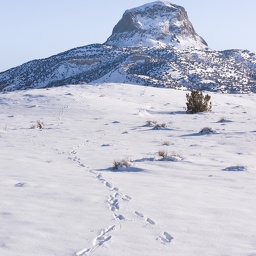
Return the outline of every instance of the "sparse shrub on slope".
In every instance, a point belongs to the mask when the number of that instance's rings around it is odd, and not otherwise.
[[[212,97],[207,94],[208,95],[202,95],[204,94],[200,91],[196,90],[192,90],[191,93],[192,94],[186,94],[187,104],[186,102],[187,108],[186,110],[187,112],[192,114],[200,112],[206,112],[211,111],[212,105],[210,101],[211,98]]]
[[[151,120],[147,120],[146,122],[146,126],[153,126],[157,124],[157,121]]]
[[[165,123],[161,123],[163,124],[157,124],[152,128],[155,130],[166,129],[167,128],[167,124]]]
[[[214,133],[214,130],[212,128],[208,127],[205,127],[201,129],[199,133],[200,134],[210,134]]]
[[[164,141],[163,140],[162,145],[167,146],[169,146],[171,144],[170,141]]]
[[[118,169],[123,168],[127,168],[131,166],[132,165],[132,161],[128,159],[125,159],[121,160],[114,160],[113,165],[113,169],[117,170]]]
[[[36,129],[36,128],[40,129],[40,130],[44,128],[44,122],[40,120],[37,120],[35,125],[34,123],[31,127],[31,129]]]
[[[169,153],[165,150],[159,150],[158,153],[158,157],[155,159],[162,161],[170,161],[174,162],[179,161],[183,159],[183,157],[176,153],[168,154]]]
[[[168,155],[167,151],[165,150],[159,150],[158,152],[158,156],[162,158],[166,158]]]

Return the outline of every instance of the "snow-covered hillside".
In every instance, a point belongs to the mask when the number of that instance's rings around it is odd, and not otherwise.
[[[247,256],[256,255],[256,205],[256,171],[255,152],[256,130],[255,94],[233,95],[211,93],[214,112],[190,115],[185,113],[185,91],[123,84],[99,84],[94,86],[90,85],[67,86],[48,89],[19,91],[0,94],[1,114],[0,139],[1,143],[0,216],[1,229],[0,236],[0,256],[25,256],[36,255],[59,256],[143,256],[173,255],[178,256],[218,255]],[[132,162],[130,168],[112,169],[114,160],[119,161],[124,160]],[[46,124],[43,129],[32,129],[38,119]],[[209,134],[199,133],[203,127],[210,127],[213,132]],[[167,152],[169,157],[164,160],[159,157],[158,152]],[[160,124],[166,124],[160,129],[154,129],[154,121]]]
[[[63,53],[45,59],[32,61],[13,69],[0,73],[0,90],[9,91],[60,86],[69,84],[88,83],[102,83],[106,82],[117,83],[127,83],[152,86],[174,88],[174,89],[187,88],[216,91],[227,93],[241,93],[256,92],[256,58],[255,54],[248,51],[232,50],[219,52],[211,50],[182,50],[172,47],[159,48],[135,47],[116,47],[97,44],[73,49]]]

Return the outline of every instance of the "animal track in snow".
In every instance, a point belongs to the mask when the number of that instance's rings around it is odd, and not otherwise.
[[[27,184],[23,182],[18,182],[20,183],[15,184],[15,187],[23,187]]]
[[[79,162],[79,166],[84,167],[86,167],[84,164]]]
[[[106,234],[115,229],[115,225],[109,227],[108,228],[102,229],[100,234],[94,239],[93,244],[94,246],[98,247],[105,243],[105,242],[110,240],[111,238],[111,236],[107,235]]]
[[[163,244],[170,244],[173,239],[174,239],[168,232],[164,231],[162,235],[161,235],[157,238],[155,239],[158,240]],[[153,226],[156,225],[155,221],[154,221],[151,219],[147,217],[142,213],[137,211],[133,212],[142,220],[146,221],[149,224]]]
[[[93,243],[93,245],[98,247],[99,246],[100,246],[105,243],[105,242],[110,240],[111,238],[111,236],[109,236],[101,235],[95,239]]]
[[[112,236],[108,235],[108,233],[114,230],[115,230],[115,225],[114,225],[107,228],[101,230],[100,234],[94,239],[92,243],[93,247],[89,248],[85,248],[79,251],[74,255],[79,256],[87,256],[89,255],[95,250],[99,247],[103,245],[106,242],[110,240]]]
[[[126,220],[126,218],[124,216],[120,214],[121,215],[116,215],[115,218],[121,220]]]
[[[144,218],[144,215],[142,213],[135,211],[135,214],[140,217],[143,218]]]
[[[104,180],[101,174],[99,174],[96,176],[99,181],[104,182],[105,182],[105,178]]]
[[[88,255],[87,252],[90,252],[90,249],[85,248],[79,251],[80,252],[75,253],[75,256],[84,256]]]
[[[164,232],[163,235],[164,236],[158,236],[160,237],[156,239],[159,240],[160,240],[162,244],[163,242],[163,244],[172,243],[170,242],[174,239],[168,232]]]
[[[106,181],[104,183],[105,186],[112,189],[112,187],[111,183],[110,183]]]
[[[147,217],[144,218],[144,214],[141,213],[137,211],[135,211],[135,214],[139,217],[145,220],[148,224],[155,225],[155,221],[154,221],[151,219]]]
[[[111,211],[116,212],[114,211],[119,210],[119,201],[117,197],[118,195],[116,192],[115,194],[110,196],[107,202]]]
[[[126,220],[126,217],[125,219],[124,215],[118,213],[118,212],[120,209],[120,201],[118,200],[123,199],[121,200],[126,202],[130,201],[132,199],[130,196],[122,194],[119,188],[115,187],[109,182],[105,180],[102,176],[102,174],[95,174],[96,173],[91,171],[91,173],[94,173],[95,175],[96,178],[108,188],[111,190],[109,191],[113,191],[113,194],[109,196],[108,200],[107,198],[107,203],[114,216],[115,219],[122,220]]]
[[[75,157],[69,157],[69,159],[75,162],[79,162],[80,161],[80,157],[79,159],[76,155]]]
[[[127,195],[125,195],[121,198],[125,201],[130,201],[132,198],[129,196]]]
[[[155,225],[155,223],[152,219],[148,218],[147,217],[146,222],[147,222],[152,225]]]

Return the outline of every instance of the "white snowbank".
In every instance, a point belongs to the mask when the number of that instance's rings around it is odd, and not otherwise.
[[[0,139],[1,143],[0,216],[1,229],[0,236],[0,255],[7,256],[52,255],[142,256],[171,255],[179,256],[218,255],[246,256],[256,254],[255,241],[256,184],[255,141],[256,137],[255,112],[256,95],[230,95],[212,94],[213,113],[189,115],[184,112],[186,92],[157,88],[120,84],[100,84],[96,86],[72,86],[47,89],[14,92],[0,95],[1,113]],[[165,150],[171,155],[183,156],[177,161],[159,161],[155,158],[160,150]],[[113,160],[131,159],[133,164],[127,168],[113,169]],[[144,124],[150,120],[166,124],[168,129],[155,130]],[[43,129],[29,129],[38,119],[46,124]],[[211,127],[216,133],[203,135],[198,132],[204,127]],[[224,117],[230,122],[219,122]]]

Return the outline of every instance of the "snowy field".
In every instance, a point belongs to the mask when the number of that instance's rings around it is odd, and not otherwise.
[[[168,256],[256,256],[256,95],[231,95],[210,93],[213,105],[212,112],[190,115],[184,110],[186,100],[184,91],[119,84],[101,84],[97,85],[70,86],[48,89],[21,91],[0,94],[0,146],[0,256]],[[113,169],[113,162],[123,161],[131,166],[127,168]],[[33,129],[37,120],[45,122],[43,129]],[[211,128],[210,133],[199,133],[203,127]],[[159,153],[168,155],[162,159]],[[155,130],[156,122],[160,127]]]

